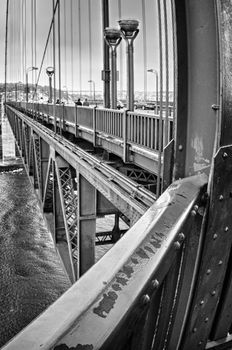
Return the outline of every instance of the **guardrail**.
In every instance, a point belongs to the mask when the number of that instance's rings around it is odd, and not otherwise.
[[[168,137],[167,144],[173,137],[173,117],[168,116],[168,124],[163,118],[162,123],[162,127],[159,126],[160,119],[160,115],[157,115],[149,113],[131,112],[124,110],[105,109],[96,107],[70,106],[45,104],[19,102],[17,103],[13,103],[14,106],[19,106],[25,110],[29,110],[33,115],[44,115],[52,117],[54,113],[57,120],[61,126],[70,123],[79,127],[85,127],[91,129],[94,135],[96,133],[103,133],[124,140],[124,144],[133,144],[153,150],[158,152],[162,152],[165,145],[164,135],[167,127],[168,133]],[[162,142],[158,142],[161,136]]]
[[[203,174],[175,182],[165,191],[155,203],[137,222],[114,246],[111,250],[59,299],[40,316],[8,343],[3,349],[8,350],[83,349],[103,349],[120,350],[131,349],[135,350],[162,349],[164,345],[171,349],[177,349],[180,342],[187,313],[197,264],[200,242],[198,231],[202,218],[202,214],[198,214],[195,209],[201,205],[201,199],[204,192],[207,179]]]

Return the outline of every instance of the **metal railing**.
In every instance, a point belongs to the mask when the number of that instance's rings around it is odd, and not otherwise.
[[[159,126],[160,118],[160,114],[133,112],[125,110],[120,110],[75,106],[64,106],[56,105],[55,110],[55,114],[58,121],[62,120],[66,123],[75,124],[80,127],[86,127],[95,132],[102,133],[121,139],[126,139],[125,142],[131,144],[135,144],[139,146],[159,152],[159,139],[162,138],[162,142],[161,153],[165,145],[164,134],[168,133],[168,143],[173,137],[173,116],[169,116],[166,122],[163,118],[162,122],[161,135]],[[54,109],[54,105],[18,102],[13,104],[38,115],[46,115],[53,118]]]
[[[40,316],[8,343],[3,349],[7,350],[22,349],[26,350],[72,348],[78,348],[122,350],[129,349],[137,350],[158,348],[162,349],[164,344],[175,350],[180,343],[189,303],[195,273],[200,242],[195,233],[202,216],[195,211],[195,206],[201,205],[201,200],[207,179],[203,174],[178,181],[169,187],[152,206],[113,248],[59,299]]]

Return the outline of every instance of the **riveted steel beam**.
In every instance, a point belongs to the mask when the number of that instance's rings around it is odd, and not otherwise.
[[[27,117],[20,112],[8,107],[11,110],[31,128],[38,135],[54,149],[54,151],[64,159],[85,178],[91,184],[111,202],[120,211],[131,221],[131,224],[135,223],[152,203],[155,199],[154,195],[147,192],[142,188],[138,188],[137,184],[135,184],[127,178],[109,167],[107,167],[94,157],[66,140],[55,134],[50,130]]]
[[[143,349],[143,347],[136,347],[135,339],[144,340],[144,325],[147,321],[147,313],[149,308],[156,305],[156,312],[159,308],[159,288],[173,265],[181,250],[184,240],[179,236],[189,219],[194,220],[195,216],[189,216],[196,201],[202,194],[202,188],[207,180],[205,176],[197,176],[190,179],[186,179],[172,185],[144,215],[110,251],[58,300],[37,319],[21,332],[5,348],[12,350],[22,348],[26,350],[37,349],[43,342],[42,349],[78,348],[123,350],[128,348]],[[155,330],[155,322],[152,326]],[[156,334],[152,333],[151,338]]]

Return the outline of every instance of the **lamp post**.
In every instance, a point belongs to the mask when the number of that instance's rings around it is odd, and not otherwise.
[[[121,40],[121,34],[120,30],[113,28],[106,27],[104,31],[104,37],[106,42],[110,48],[111,54],[111,108],[116,110],[117,106],[117,56],[116,49],[119,44],[120,44]]]
[[[49,96],[48,103],[52,103],[52,77],[54,73],[54,68],[52,67],[47,67],[46,70],[46,72],[49,78]]]
[[[28,102],[28,94],[29,90],[28,81],[28,75],[29,71],[38,70],[38,67],[35,67],[33,66],[26,69],[26,102]]]
[[[154,74],[155,74],[156,78],[156,114],[158,114],[158,71],[154,69],[149,69],[146,71]]]
[[[93,84],[93,91],[94,95],[93,93],[94,104],[95,102],[95,82],[92,80],[88,80],[88,82]]]
[[[122,36],[125,39],[127,47],[127,108],[131,111],[135,110],[134,109],[134,69],[133,48],[133,43],[139,31],[138,27],[139,23],[138,20],[129,19],[127,20],[118,20]]]

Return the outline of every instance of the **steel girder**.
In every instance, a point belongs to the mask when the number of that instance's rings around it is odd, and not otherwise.
[[[131,180],[128,179],[128,186],[130,193],[126,192],[123,188],[127,178],[120,174],[122,183],[120,187],[116,180],[115,170],[109,174],[106,169],[101,168],[100,162],[93,163],[93,157],[91,156],[92,163],[86,161],[84,151],[74,153],[75,147],[72,143],[71,150],[66,145],[70,147],[71,143],[65,141],[63,145],[60,137],[22,114],[8,107],[8,114],[19,147],[29,174],[32,175],[33,183],[48,221],[55,245],[61,257],[66,270],[72,283],[96,262],[94,250],[96,235],[97,199],[97,190],[103,195],[129,220],[131,225],[139,219],[154,199],[153,194],[149,197],[148,193],[136,185],[132,186]],[[115,236],[112,231],[111,237]]]

